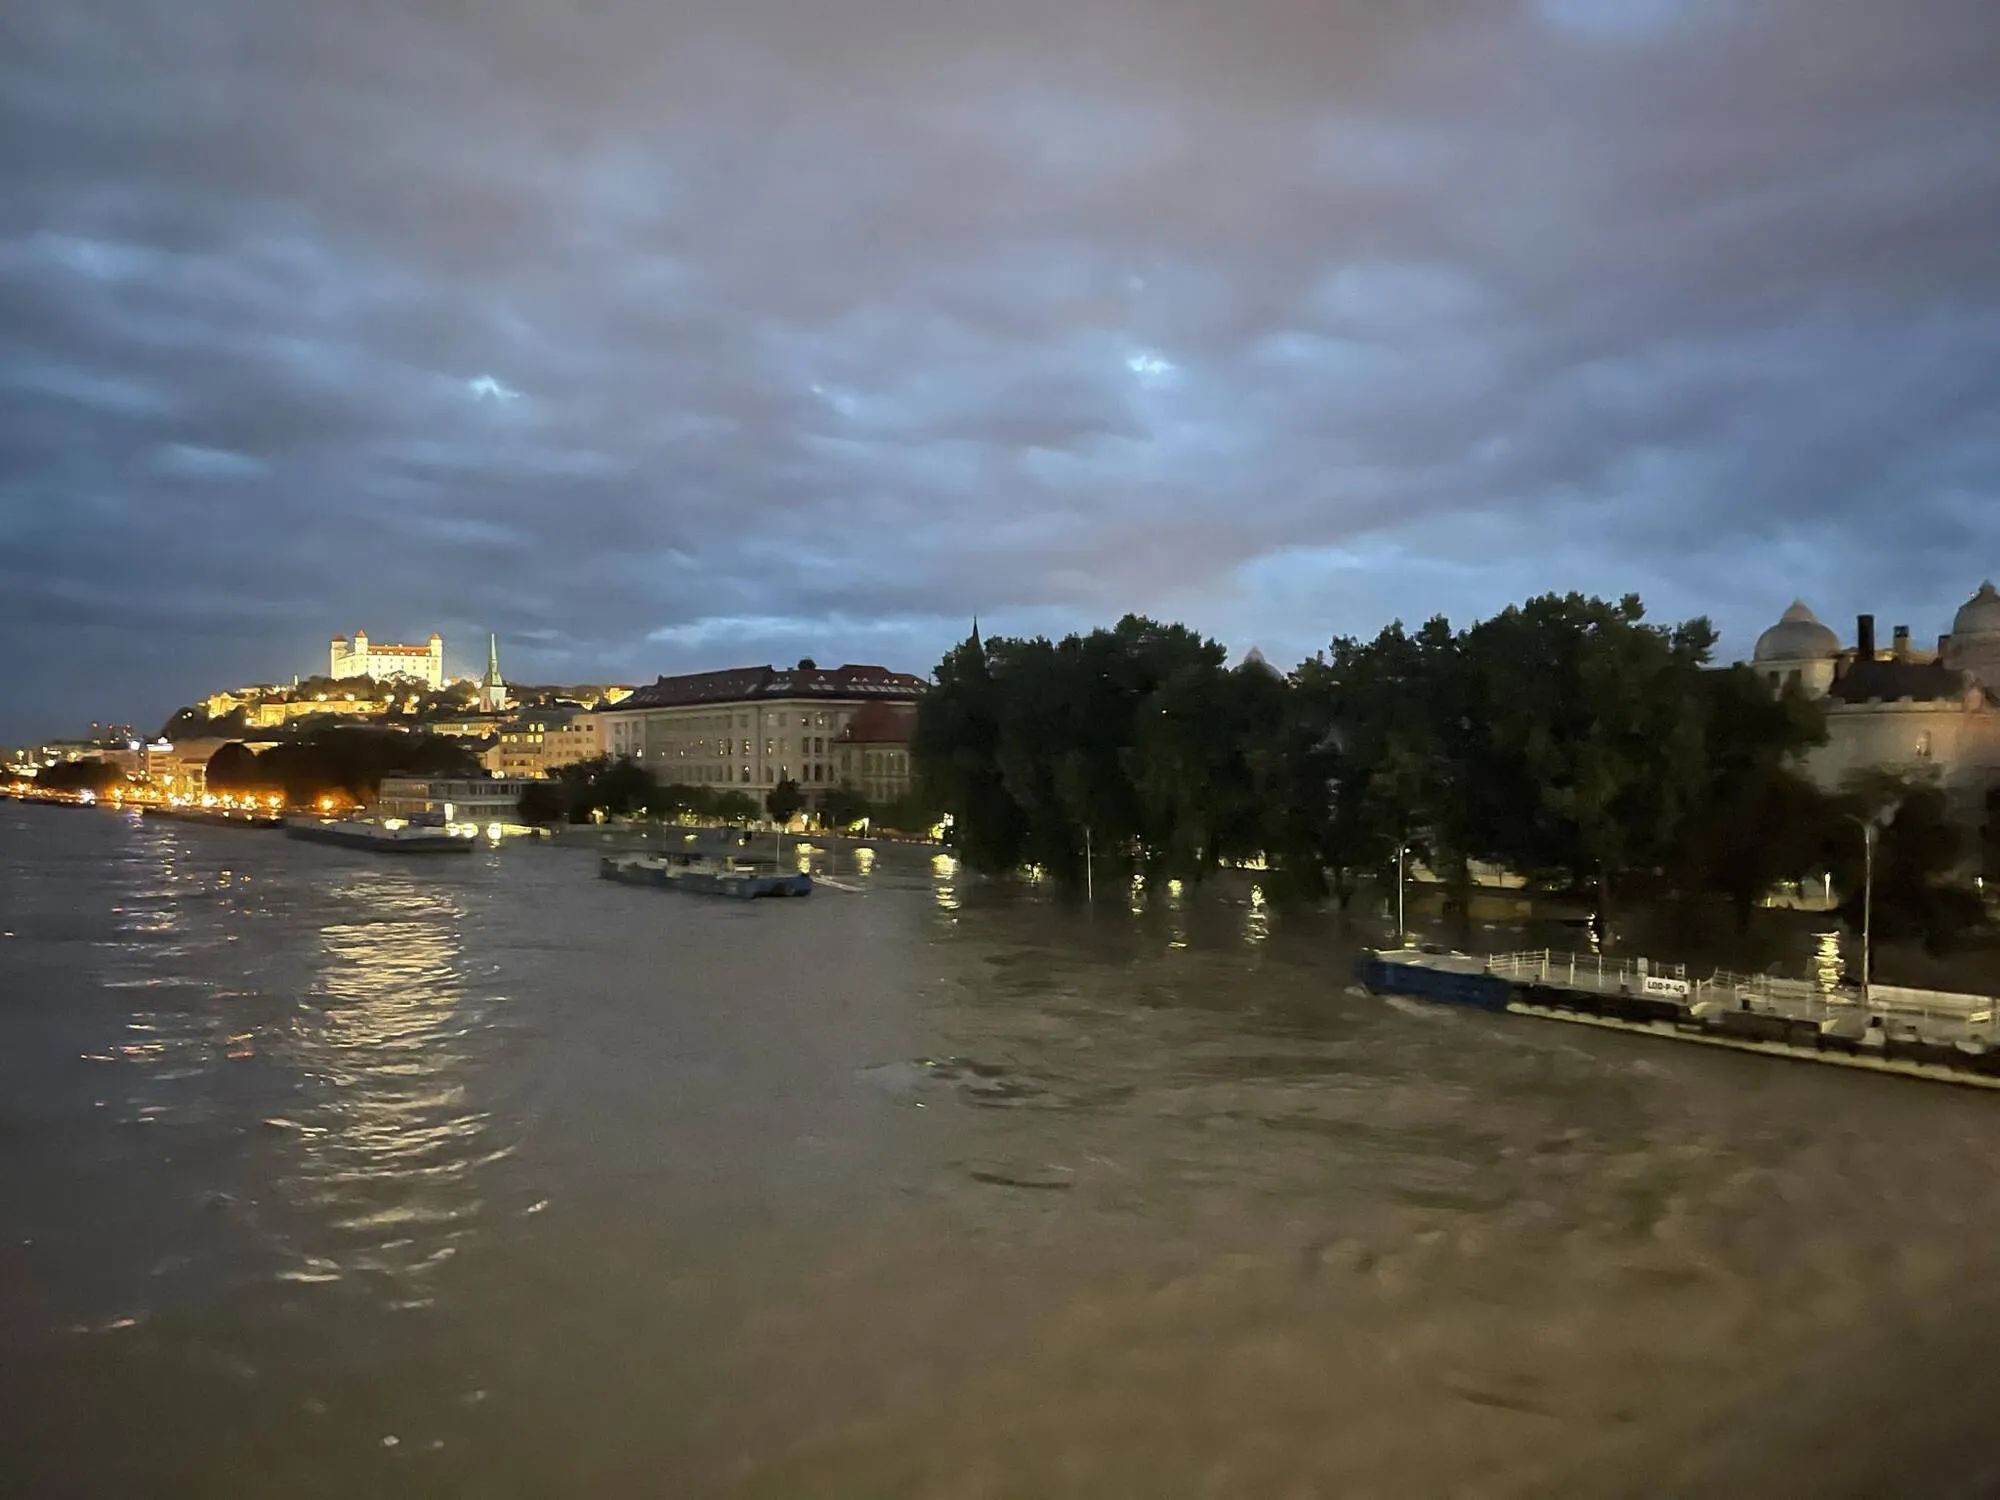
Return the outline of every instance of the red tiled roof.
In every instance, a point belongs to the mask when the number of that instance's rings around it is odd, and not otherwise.
[[[658,678],[655,683],[637,690],[608,711],[729,703],[766,699],[878,699],[913,703],[927,687],[922,678],[872,665],[847,664],[835,669],[776,669],[768,665]]]
[[[840,737],[842,743],[866,744],[909,745],[915,726],[916,712],[914,704],[872,701],[864,704],[854,716]]]

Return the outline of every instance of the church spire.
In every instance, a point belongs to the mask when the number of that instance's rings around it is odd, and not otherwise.
[[[505,683],[500,671],[496,632],[489,635],[489,658],[486,672],[481,681],[479,693],[479,707],[482,712],[494,713],[502,711],[508,706]]]

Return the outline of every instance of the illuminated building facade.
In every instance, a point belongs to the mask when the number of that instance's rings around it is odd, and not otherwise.
[[[595,758],[603,753],[597,718],[574,708],[557,707],[527,710],[500,729],[491,765],[500,775],[541,780],[558,768]]]
[[[440,634],[432,633],[426,645],[378,644],[370,642],[365,631],[358,630],[351,640],[337,636],[331,640],[329,676],[335,679],[365,676],[381,681],[399,678],[419,681],[432,690],[441,689],[444,683],[443,644]]]
[[[793,670],[762,666],[661,678],[610,708],[597,711],[603,754],[639,760],[661,783],[732,786],[760,796],[782,779],[794,780],[809,797],[839,783],[840,737],[869,704],[915,704],[925,689],[924,679],[872,665],[851,664],[823,670],[806,660]]]

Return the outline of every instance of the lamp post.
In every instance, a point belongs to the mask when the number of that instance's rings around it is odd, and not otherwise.
[[[1396,895],[1397,927],[1398,945],[1400,949],[1406,944],[1405,897],[1405,865],[1407,844],[1399,839],[1396,854],[1397,880]]]
[[[1860,983],[1863,1006],[1869,1006],[1871,991],[1872,923],[1872,888],[1874,853],[1877,831],[1875,823],[1871,820],[1850,813],[1847,818],[1861,826],[1864,834],[1864,903]]]

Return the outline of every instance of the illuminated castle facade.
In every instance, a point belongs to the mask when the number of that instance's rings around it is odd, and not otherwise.
[[[443,643],[440,634],[432,632],[426,645],[377,644],[370,641],[365,631],[357,630],[352,639],[336,635],[331,642],[329,676],[335,679],[367,677],[380,681],[406,679],[420,682],[432,690],[440,689],[444,684]]]

